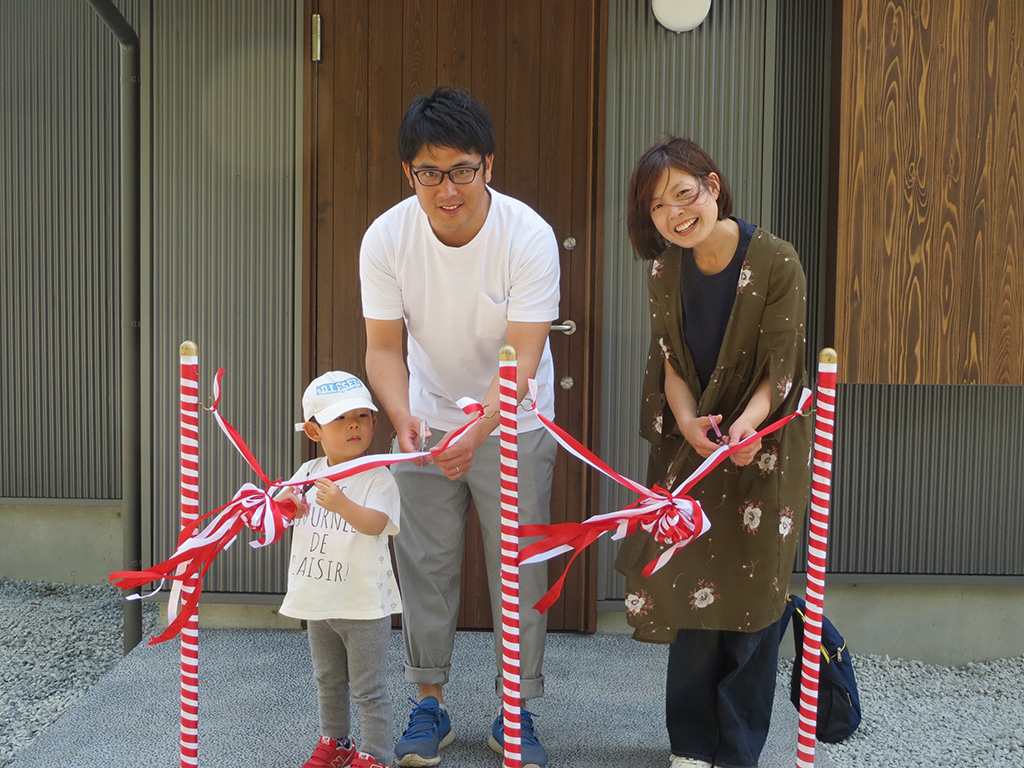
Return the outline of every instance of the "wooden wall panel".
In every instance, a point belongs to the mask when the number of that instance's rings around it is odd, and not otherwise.
[[[368,34],[369,8],[377,3],[365,0],[352,4],[349,15],[322,13],[322,58],[334,66],[319,68],[316,96],[316,129],[320,135],[331,139],[317,142],[315,149],[316,183],[322,185],[315,196],[316,216],[312,256],[314,323],[310,333],[315,352],[307,381],[323,371],[313,361],[331,359],[336,347],[335,329],[362,329],[362,318],[358,274],[358,239],[366,227],[370,179],[368,158],[372,155],[367,127],[370,75]],[[362,361],[338,355],[338,367],[363,376]]]
[[[516,77],[505,79],[503,92],[505,101],[506,129],[512,123],[516,130],[505,132],[501,161],[504,166],[505,190],[517,189],[515,196],[535,209],[539,209],[538,179],[541,160],[541,57],[536,55],[541,35],[541,2],[512,2],[507,5],[505,52],[506,61],[515,64]],[[545,83],[547,92],[553,83]],[[516,118],[513,124],[510,118],[513,114]],[[548,137],[543,137],[547,148]]]
[[[849,382],[956,384],[1024,384],[1024,302],[1019,184],[1021,64],[1024,5],[1017,0],[935,3],[924,0],[847,0],[842,5],[841,117],[836,267],[836,342],[844,361],[840,374]]]
[[[506,171],[508,164],[505,156],[507,111],[505,102],[506,74],[509,65],[506,48],[507,26],[507,4],[506,0],[489,0],[487,13],[480,9],[473,13],[470,30],[474,43],[471,52],[471,79],[468,85],[469,90],[488,111],[494,123],[496,143],[500,160],[493,165],[491,187],[500,190],[507,190]],[[515,4],[519,0],[507,0]]]
[[[395,200],[400,199],[410,192],[401,167],[397,162],[396,133],[407,106],[405,95],[401,89],[392,86],[402,78],[402,56],[396,56],[392,46],[379,44],[369,46],[369,92],[374,95],[369,104],[368,118],[369,154],[368,180],[370,193],[368,200],[368,219],[373,220],[393,205]],[[368,5],[370,30],[390,29],[398,38],[402,23],[402,0],[372,0]]]
[[[315,218],[310,227],[309,288],[307,377],[336,366],[363,376],[365,339],[358,280],[358,249],[366,226],[385,210],[413,192],[403,177],[396,145],[398,126],[409,102],[443,82],[467,89],[487,108],[495,124],[497,149],[491,186],[531,205],[553,226],[559,243],[572,235],[579,245],[562,251],[561,317],[575,319],[580,330],[570,337],[555,333],[550,340],[558,378],[571,375],[577,384],[568,391],[556,388],[556,410],[561,426],[584,439],[593,436],[599,382],[593,374],[597,330],[592,309],[600,304],[601,163],[599,156],[603,86],[600,82],[604,11],[596,0],[311,0],[310,11],[322,15],[322,60],[311,68],[310,191]],[[588,553],[574,565],[564,595],[548,615],[551,628],[594,629],[593,561]],[[594,486],[587,468],[561,454],[555,468],[552,521],[578,520],[592,513]],[[460,623],[467,628],[490,625],[476,518],[470,515]],[[391,427],[382,413],[372,448],[376,453],[388,450]],[[564,555],[549,566],[553,581],[565,565]]]

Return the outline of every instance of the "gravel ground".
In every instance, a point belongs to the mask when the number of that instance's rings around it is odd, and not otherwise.
[[[862,654],[853,658],[865,717],[858,731],[842,745],[818,744],[838,768],[1024,768],[1024,657],[955,667],[943,667]],[[10,765],[15,755],[66,710],[122,656],[122,606],[120,590],[110,585],[76,586],[0,579],[0,767]],[[157,604],[145,603],[143,637],[150,635],[157,622]],[[780,682],[788,685],[788,671],[793,661],[780,661]]]
[[[850,738],[838,745],[818,744],[839,768],[933,768],[1014,768],[1024,766],[1024,657],[946,667],[869,655],[853,656],[863,714],[862,724]]]
[[[0,767],[9,765],[17,751],[26,746],[70,707],[108,670],[123,657],[122,620],[122,591],[112,585],[79,586],[0,579]],[[158,604],[143,603],[143,637],[147,637],[158,620]]]

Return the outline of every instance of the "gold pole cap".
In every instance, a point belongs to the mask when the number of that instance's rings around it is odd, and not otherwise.
[[[509,345],[504,345],[499,351],[499,360],[503,362],[517,361],[517,354],[515,348]]]
[[[829,347],[825,347],[819,353],[819,363],[832,364],[836,364],[838,361],[838,355],[835,349]]]
[[[190,356],[197,356],[197,345],[192,341],[185,341],[180,346],[179,355],[183,357]]]

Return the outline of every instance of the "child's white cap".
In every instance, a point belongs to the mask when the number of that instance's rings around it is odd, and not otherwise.
[[[304,424],[315,417],[318,424],[326,424],[352,410],[364,408],[377,412],[369,391],[358,377],[342,371],[333,371],[324,374],[313,380],[307,387],[302,398],[304,422],[295,424],[296,431],[302,431]]]

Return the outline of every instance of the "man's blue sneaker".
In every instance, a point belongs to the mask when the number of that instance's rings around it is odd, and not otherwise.
[[[545,768],[548,764],[548,755],[540,743],[535,731],[533,721],[533,714],[522,708],[520,717],[521,739],[521,762],[522,768]],[[490,747],[499,754],[504,754],[504,732],[503,713],[499,713],[493,724],[488,741]]]
[[[418,768],[437,765],[440,761],[439,751],[450,744],[454,738],[448,713],[435,697],[429,696],[417,703],[413,700],[414,707],[410,715],[409,724],[395,748],[396,761],[398,766],[409,766]]]

